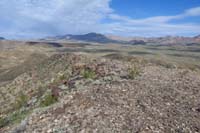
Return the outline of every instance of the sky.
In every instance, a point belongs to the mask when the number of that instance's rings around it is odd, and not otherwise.
[[[0,36],[11,39],[22,38],[40,38],[50,36],[69,34],[83,34],[93,32],[123,36],[145,36],[149,37],[173,35],[174,36],[194,36],[200,34],[200,0],[0,0]]]

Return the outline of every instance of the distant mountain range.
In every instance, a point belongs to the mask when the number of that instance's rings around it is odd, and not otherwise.
[[[144,37],[123,37],[111,36],[107,36],[110,38],[121,41],[128,43],[126,44],[138,45],[136,44],[145,45],[152,45],[150,44],[155,45],[193,45],[200,44],[200,35],[193,37],[171,36],[159,37],[148,37],[150,38]]]
[[[145,37],[129,37],[111,36],[107,36],[102,34],[96,33],[87,33],[89,34],[77,35],[72,35],[70,34],[61,36],[49,37],[45,39],[50,40],[64,40],[81,41],[86,42],[101,43],[105,43],[103,44],[110,43],[124,44],[135,45],[193,45],[200,44],[200,35],[193,37],[186,37],[174,36],[156,37],[147,38]]]
[[[166,37],[150,38],[146,38],[142,40],[144,41],[148,44],[164,45],[193,45],[200,44],[200,37],[196,36],[197,37],[188,37],[172,36],[166,36]]]

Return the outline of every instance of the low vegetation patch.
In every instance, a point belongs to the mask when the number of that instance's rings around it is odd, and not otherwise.
[[[64,81],[68,80],[71,75],[70,71],[66,70],[66,71],[59,72],[56,76],[51,79],[51,84],[57,85]],[[68,67],[65,68],[68,69]]]
[[[21,107],[26,106],[28,101],[28,97],[24,94],[23,93],[21,94],[20,95],[16,100],[15,109],[20,109]]]
[[[134,65],[130,68],[129,68],[128,72],[129,70],[128,75],[128,76],[130,79],[134,79],[138,76],[139,76],[141,71],[139,67],[135,65]]]
[[[94,79],[96,76],[96,74],[93,70],[87,69],[82,72],[82,76],[87,79]]]
[[[56,97],[51,94],[53,93],[48,93],[50,94],[45,95],[44,99],[42,100],[40,104],[42,107],[46,107],[51,105],[57,102],[58,100]]]
[[[2,128],[6,126],[7,124],[8,126],[9,121],[8,120],[4,118],[0,118],[0,128]]]
[[[11,125],[18,123],[19,123],[24,119],[25,119],[30,112],[31,111],[22,111],[18,110],[20,111],[15,111],[15,112],[10,114],[5,118],[0,118],[0,128],[4,128],[3,127],[13,124]]]

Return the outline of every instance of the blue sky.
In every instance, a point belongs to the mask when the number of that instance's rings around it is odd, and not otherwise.
[[[161,16],[174,15],[179,14],[188,9],[200,6],[200,1],[198,0],[123,0],[123,3],[122,0],[113,0],[111,3],[111,7],[115,9],[117,14],[123,15],[127,15],[133,18],[142,18],[156,16]]]
[[[8,0],[0,0],[0,36],[8,38],[35,38],[49,36],[68,34],[82,34],[90,32],[96,32],[105,34],[109,34],[125,36],[164,36],[169,35],[192,36],[200,34],[200,0]]]

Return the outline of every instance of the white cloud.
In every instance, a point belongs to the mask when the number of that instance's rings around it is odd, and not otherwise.
[[[11,37],[9,38],[30,37],[42,37],[46,36],[71,33],[72,34],[79,34],[83,33],[92,32],[109,33],[122,35],[153,36],[157,36],[170,34],[177,35],[188,35],[195,34],[199,33],[200,29],[199,24],[172,24],[171,21],[174,20],[182,19],[186,17],[191,17],[200,16],[200,7],[193,8],[187,10],[182,13],[172,16],[156,16],[148,18],[140,19],[133,19],[127,16],[123,16],[116,14],[114,10],[110,6],[111,0],[8,0],[1,0],[0,3],[0,36]],[[106,19],[112,20],[110,22],[102,21]]]
[[[38,37],[41,36],[70,33],[75,34],[94,31],[98,31],[100,26],[100,21],[106,17],[105,15],[113,11],[109,6],[109,0],[8,0],[0,0],[0,14],[1,18],[0,23],[0,34],[5,33],[10,35],[15,34],[18,36],[32,37],[34,36]]]
[[[197,8],[193,8],[186,10],[184,14],[187,16],[200,16],[200,7],[195,7]]]
[[[152,17],[141,19],[132,19],[126,16],[121,16],[117,14],[111,14],[108,16],[112,19],[122,21],[126,21],[134,23],[149,23],[147,22],[153,23],[155,22],[160,23],[164,23],[168,22],[172,20],[181,19],[188,17],[200,16],[200,7],[197,7],[189,9],[184,12],[183,13],[172,16],[158,16]]]
[[[185,11],[183,13],[172,16],[158,16],[141,19],[133,19],[129,17],[125,16],[121,16],[117,14],[111,14],[110,13],[109,18],[117,21],[118,23],[109,24],[110,27],[112,27],[114,31],[110,32],[112,33],[116,33],[122,35],[125,33],[126,35],[133,36],[142,36],[140,35],[147,36],[156,36],[175,35],[187,35],[185,36],[191,35],[200,34],[200,24],[196,23],[188,23],[176,24],[170,23],[171,21],[176,20],[180,20],[185,18],[190,17],[200,16],[200,7],[194,7],[196,8],[192,8]]]

